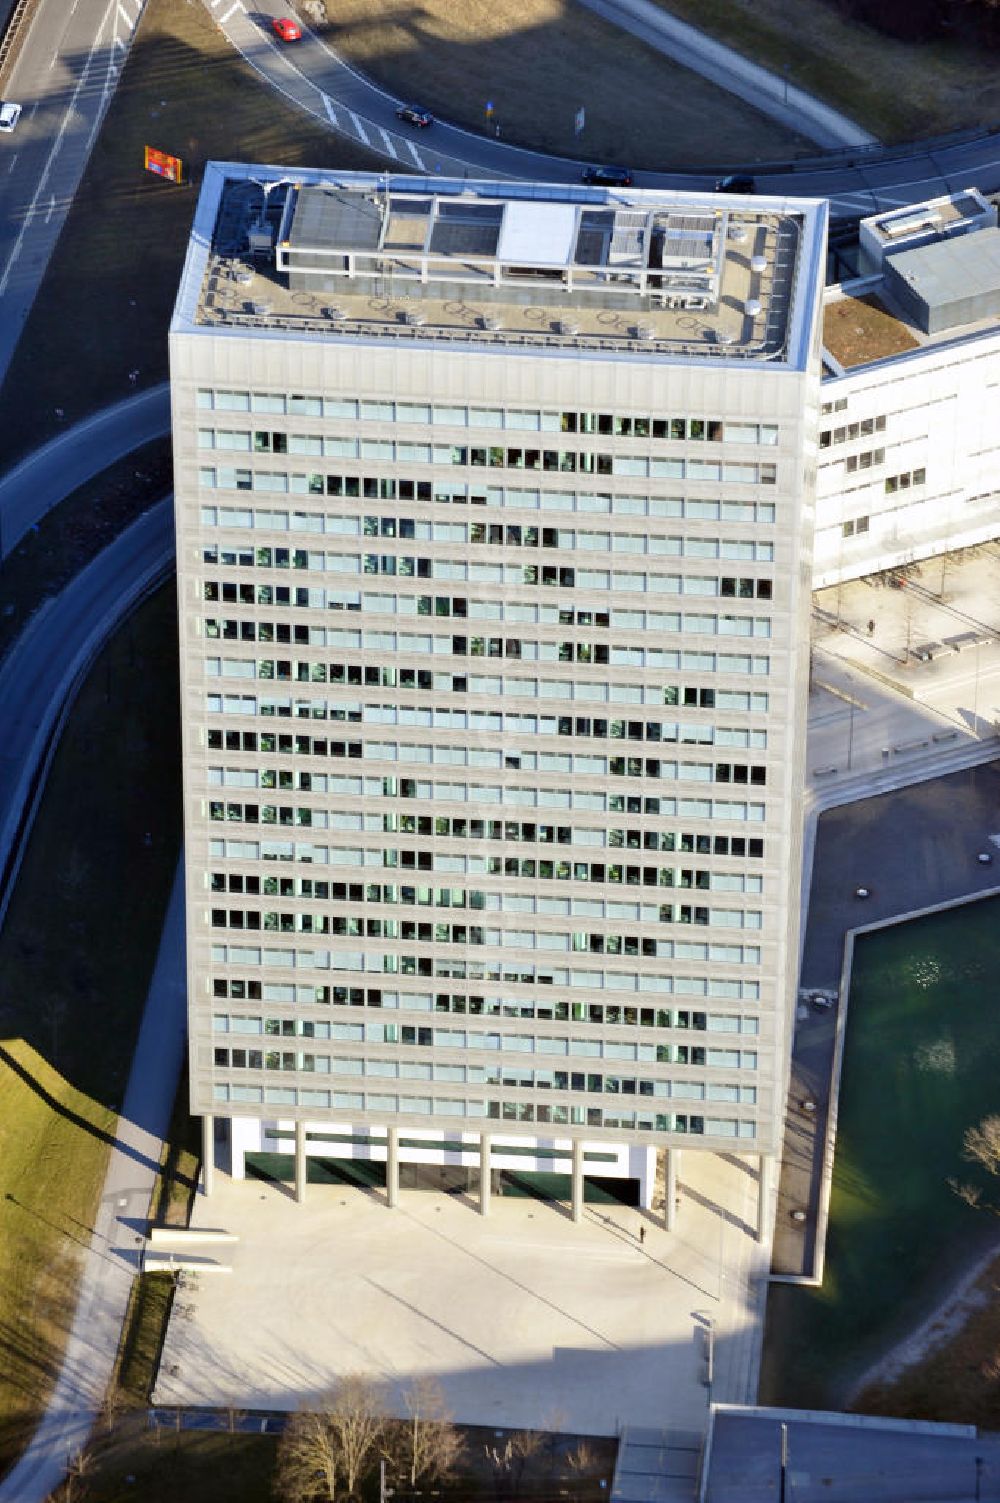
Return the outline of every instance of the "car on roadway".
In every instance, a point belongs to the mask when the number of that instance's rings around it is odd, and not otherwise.
[[[397,119],[421,129],[429,127],[434,123],[434,118],[430,112],[420,107],[410,104],[405,104],[398,107],[395,112]]]
[[[11,133],[15,130],[22,112],[22,105],[8,101],[0,101],[0,132]]]
[[[748,194],[754,194],[756,190],[755,178],[745,174],[729,174],[717,180],[715,184],[715,191],[721,193]]]
[[[302,37],[302,29],[298,22],[290,18],[275,18],[272,22],[272,28],[275,33],[282,41],[287,42],[299,41]]]
[[[581,175],[582,181],[588,184],[627,187],[633,183],[633,175],[629,169],[622,167],[607,165],[586,166]]]

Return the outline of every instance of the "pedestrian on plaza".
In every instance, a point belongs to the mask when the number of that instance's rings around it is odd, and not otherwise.
[[[646,1229],[644,1225],[640,1226],[639,1234],[640,1246],[644,1245],[646,1234]]]
[[[868,623],[868,634],[870,637],[874,635],[876,622],[871,618]]]

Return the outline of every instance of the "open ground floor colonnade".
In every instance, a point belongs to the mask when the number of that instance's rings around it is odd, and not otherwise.
[[[217,1153],[228,1149],[229,1172],[234,1179],[246,1178],[247,1160],[271,1141],[279,1147],[291,1142],[295,1200],[302,1204],[307,1194],[309,1158],[324,1152],[345,1153],[355,1161],[384,1165],[386,1205],[395,1210],[400,1204],[400,1164],[449,1165],[474,1168],[480,1215],[489,1215],[499,1172],[513,1166],[535,1175],[569,1165],[569,1201],[574,1221],[582,1221],[588,1180],[599,1168],[599,1179],[636,1179],[640,1206],[651,1211],[661,1190],[663,1226],[674,1231],[682,1202],[680,1179],[682,1150],[612,1145],[613,1152],[578,1139],[556,1141],[551,1147],[486,1131],[477,1135],[459,1134],[455,1143],[445,1141],[439,1134],[403,1135],[398,1126],[360,1134],[313,1131],[304,1120],[266,1124],[251,1118],[217,1118],[207,1115],[202,1118],[202,1186],[204,1195],[212,1195]],[[774,1182],[774,1155],[754,1155],[758,1186],[756,1228],[757,1241],[764,1241]],[[526,1162],[513,1156],[529,1154]],[[702,1153],[704,1148],[683,1151]]]

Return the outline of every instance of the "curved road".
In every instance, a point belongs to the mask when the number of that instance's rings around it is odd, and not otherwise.
[[[398,101],[347,65],[314,33],[305,27],[302,41],[290,47],[271,38],[268,21],[288,10],[281,0],[257,0],[251,17],[241,0],[202,0],[229,41],[270,86],[331,129],[378,154],[402,170],[461,177],[472,172],[478,176],[578,181],[580,163],[516,148],[438,120],[427,133],[402,127],[394,115]],[[859,147],[857,156],[754,169],[763,188],[777,195],[829,198],[834,218],[853,218],[975,185],[988,192],[1000,186],[1000,130],[973,139],[930,141],[910,148],[881,152]],[[636,173],[637,186],[701,190],[713,187],[715,173]]]
[[[165,382],[112,405],[77,424],[25,458],[17,466],[0,477],[0,561],[14,549],[19,541],[47,512],[91,478],[151,440],[170,433],[170,406],[169,387]]]

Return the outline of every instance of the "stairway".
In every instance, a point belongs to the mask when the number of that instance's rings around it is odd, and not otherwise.
[[[610,1503],[695,1503],[703,1439],[701,1431],[626,1427],[621,1433]]]

